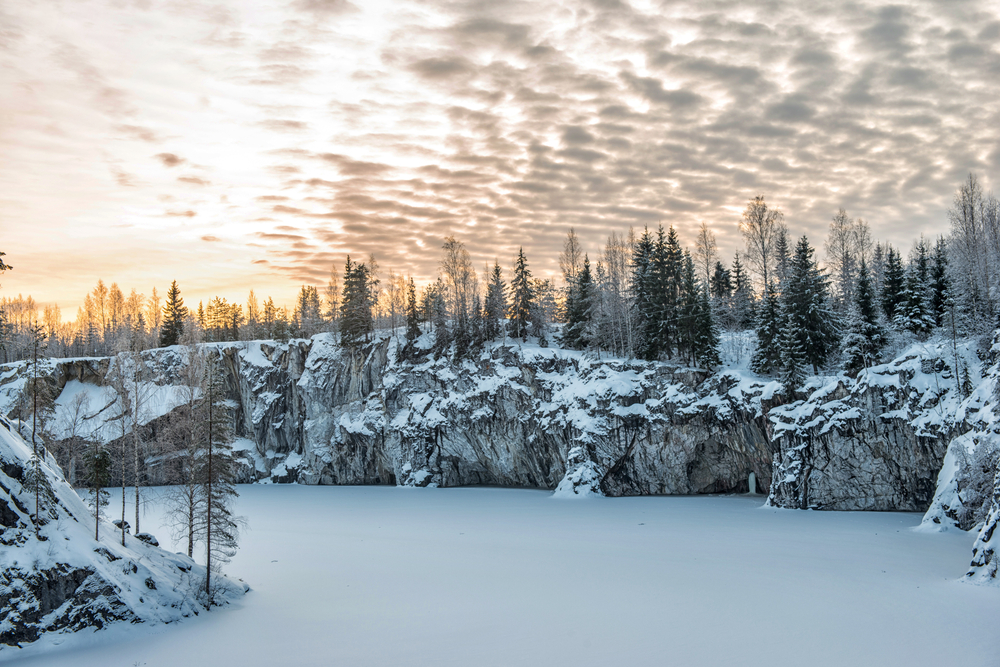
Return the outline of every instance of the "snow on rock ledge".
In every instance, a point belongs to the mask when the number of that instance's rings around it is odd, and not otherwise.
[[[34,521],[34,488],[25,488],[32,454],[30,447],[16,434],[12,423],[0,417],[0,575],[0,653],[62,633],[101,628],[113,623],[167,623],[202,612],[201,587],[204,583],[204,569],[185,556],[169,553],[128,535],[124,546],[111,524],[102,525],[100,542],[93,540],[94,524],[88,508],[65,480],[51,456],[39,465],[54,492],[52,500],[43,502],[37,527]],[[219,588],[215,603],[224,603],[241,595],[248,589],[245,585],[218,576]]]

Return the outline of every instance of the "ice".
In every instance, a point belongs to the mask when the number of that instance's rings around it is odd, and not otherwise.
[[[995,626],[1000,610],[998,590],[959,584],[969,552],[969,535],[959,532],[932,534],[914,532],[919,513],[808,512],[762,508],[760,497],[730,496],[610,498],[595,502],[554,502],[547,492],[488,488],[422,489],[383,487],[241,486],[235,510],[251,523],[227,572],[250,582],[252,590],[241,603],[166,627],[129,626],[113,632],[72,638],[45,654],[13,664],[94,666],[309,665],[655,665],[844,666],[996,666],[1000,642]],[[159,506],[151,506],[142,524],[171,549]]]

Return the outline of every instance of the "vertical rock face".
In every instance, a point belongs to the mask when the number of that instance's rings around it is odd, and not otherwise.
[[[844,376],[813,383],[807,400],[777,406],[780,385],[732,369],[712,375],[663,363],[599,359],[573,351],[518,344],[493,345],[476,358],[460,361],[434,358],[426,351],[408,359],[401,358],[396,340],[382,338],[351,354],[337,345],[330,334],[321,334],[310,340],[209,344],[206,349],[220,358],[231,400],[237,446],[247,463],[245,480],[312,484],[495,485],[554,489],[566,475],[569,451],[576,447],[600,475],[599,488],[604,495],[679,494],[747,491],[747,477],[752,471],[774,506],[879,510],[925,510],[931,502],[950,439],[963,429],[951,346],[919,345],[891,363],[868,370],[856,381]],[[181,382],[188,351],[175,347],[144,352],[147,380],[161,398],[149,419],[152,433],[178,403],[169,390]],[[96,389],[108,360],[47,360],[52,386]],[[0,369],[0,412],[16,408],[9,397],[22,371]],[[965,368],[979,368],[962,349]]]
[[[775,457],[769,503],[778,507],[850,510],[887,510],[926,511],[934,497],[939,473],[951,438],[962,430],[956,418],[963,400],[955,379],[953,350],[950,345],[923,345],[889,363],[863,371],[856,381],[843,375],[820,386],[813,385],[808,399],[774,408],[769,414],[778,453]]]
[[[578,446],[603,472],[601,488],[609,495],[740,491],[750,470],[768,480],[771,454],[760,398],[767,384],[734,374],[711,377],[661,364],[594,360],[577,353],[554,349],[496,346],[476,359],[457,363],[425,357],[412,361],[399,360],[394,342],[385,339],[351,355],[322,335],[290,346],[287,353],[261,343],[225,348],[242,408],[240,431],[254,442],[260,477],[311,484],[498,485],[553,489],[565,475],[568,452]]]

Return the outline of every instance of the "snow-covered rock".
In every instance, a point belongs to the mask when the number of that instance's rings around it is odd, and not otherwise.
[[[600,482],[604,475],[595,463],[586,458],[585,450],[580,447],[574,447],[569,452],[567,458],[567,472],[556,488],[553,494],[554,498],[579,498],[604,495],[600,487]]]
[[[43,493],[35,523],[35,484],[29,483],[33,450],[17,435],[11,421],[0,418],[0,573],[0,652],[62,633],[102,628],[113,623],[168,623],[205,610],[201,592],[206,570],[185,556],[169,553],[129,535],[124,542],[109,522],[101,526],[101,540],[94,540],[94,519],[82,500],[65,480],[56,462],[42,450],[38,466],[52,491],[50,498]],[[220,576],[212,578],[218,585],[215,603],[224,603],[243,594],[248,587]]]
[[[962,432],[963,398],[954,372],[956,350],[948,343],[914,345],[895,360],[860,372],[856,380],[843,375],[827,379],[817,378],[808,387],[808,398],[777,407],[768,413],[777,450],[768,503],[779,507],[851,510],[893,510],[926,511],[939,487],[938,478],[952,438]],[[960,363],[978,373],[979,365],[968,343],[957,350]]]
[[[244,480],[315,484],[496,485],[554,489],[566,474],[569,449],[580,445],[602,474],[599,486],[608,495],[745,492],[749,472],[768,485],[773,451],[768,439],[766,414],[778,384],[734,370],[714,374],[673,364],[595,357],[578,352],[529,344],[492,344],[477,358],[458,362],[426,356],[404,360],[394,339],[383,338],[354,353],[343,350],[329,333],[308,340],[209,344],[205,348],[219,356],[232,402],[237,455],[246,463]],[[115,398],[102,379],[110,364],[105,359],[46,360],[45,371],[58,397],[53,424],[63,423],[70,403],[63,394],[90,393],[86,438],[121,438],[121,422],[106,428]],[[188,350],[177,346],[144,352],[146,394],[159,397],[143,415],[151,435],[177,403]],[[19,414],[14,389],[28,369],[23,364],[0,367],[0,414]],[[170,453],[151,451],[149,476],[154,483],[165,481],[155,465]]]

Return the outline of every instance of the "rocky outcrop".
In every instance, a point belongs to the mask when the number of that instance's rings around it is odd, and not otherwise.
[[[963,429],[956,417],[963,400],[953,368],[955,353],[951,346],[927,344],[913,347],[892,362],[862,371],[856,380],[843,375],[811,384],[807,398],[772,409],[769,414],[778,451],[774,461],[774,474],[768,503],[778,507],[850,510],[885,510],[926,511],[935,495],[938,477],[950,440]],[[968,363],[969,349],[962,349],[961,356]]]
[[[751,471],[776,506],[801,508],[925,510],[931,502],[962,398],[956,393],[951,346],[918,345],[891,363],[867,370],[856,380],[843,376],[813,380],[803,400],[779,406],[781,385],[730,369],[713,374],[669,364],[596,358],[573,351],[512,343],[491,345],[478,357],[459,362],[433,358],[427,350],[403,359],[395,339],[382,338],[353,353],[338,346],[330,334],[306,340],[208,344],[204,348],[219,359],[232,405],[237,448],[246,462],[244,481],[295,482],[309,484],[496,485],[554,489],[567,474],[569,452],[577,447],[600,475],[599,491],[609,496],[745,492]],[[174,347],[143,352],[146,379],[160,396],[149,422],[154,431],[179,401],[169,390],[183,384],[189,349]],[[101,360],[47,361],[54,383],[80,390],[100,382]],[[0,370],[0,383],[18,373]],[[91,372],[83,383],[66,384]],[[962,349],[966,367],[975,368]]]
[[[102,525],[102,540],[93,540],[94,522],[86,506],[66,482],[54,460],[44,453],[33,461],[31,452],[9,420],[0,419],[0,576],[0,651],[36,641],[43,637],[90,628],[99,629],[113,623],[170,622],[203,611],[205,601],[200,597],[206,571],[185,556],[172,554],[127,535],[124,546],[111,524]],[[213,602],[221,604],[246,591],[245,585],[217,576],[219,591]],[[43,479],[36,491],[34,479]],[[36,466],[42,477],[33,477]],[[36,496],[40,499],[37,513],[35,506]]]

